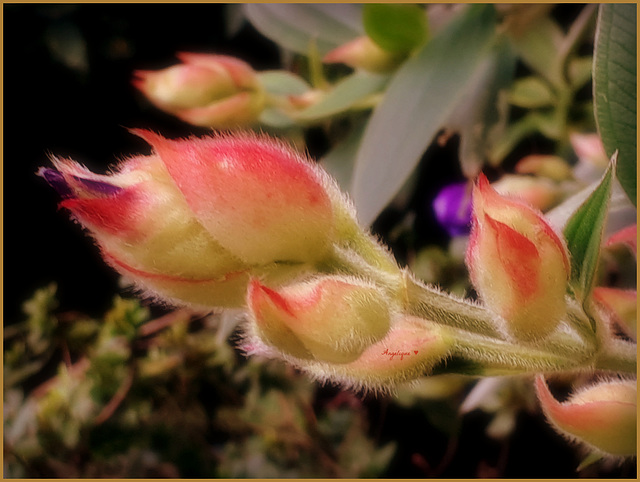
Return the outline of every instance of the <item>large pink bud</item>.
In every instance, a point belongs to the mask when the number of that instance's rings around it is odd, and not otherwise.
[[[521,202],[501,196],[491,187],[485,176],[481,174],[473,192],[473,223],[466,260],[473,284],[486,305],[504,319],[508,333],[522,340],[531,341],[543,338],[555,328],[565,313],[565,300],[566,286],[570,271],[568,252],[562,240],[545,220],[541,213]]]
[[[94,174],[73,161],[54,159],[54,168],[41,168],[40,173],[64,198],[61,205],[91,232],[109,263],[144,288],[172,301],[179,300],[206,306],[242,306],[249,276],[274,277],[296,273],[304,267],[319,261],[329,252],[336,232],[334,210],[336,203],[346,203],[333,181],[316,166],[284,145],[269,138],[252,135],[211,137],[169,140],[148,131],[134,130],[154,147],[153,155],[134,157],[124,162],[115,173],[104,175]]]

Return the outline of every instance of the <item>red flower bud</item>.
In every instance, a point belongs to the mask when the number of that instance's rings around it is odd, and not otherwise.
[[[326,255],[336,235],[334,209],[338,202],[340,212],[349,211],[348,204],[331,179],[319,168],[287,147],[268,138],[249,135],[239,136],[217,136],[179,140],[169,140],[148,131],[134,130],[154,147],[153,155],[135,157],[125,161],[114,174],[98,176],[73,161],[54,159],[54,169],[42,168],[39,173],[64,196],[61,206],[70,210],[76,219],[91,231],[108,262],[120,272],[136,281],[138,285],[172,301],[180,300],[205,306],[241,306],[250,275],[273,278],[290,276]]]
[[[565,293],[570,267],[567,250],[562,240],[545,220],[542,214],[523,203],[500,196],[490,185],[485,176],[481,174],[473,194],[473,225],[466,259],[473,284],[488,307],[505,319],[507,331],[517,338],[530,341],[543,338],[553,330],[565,313]]]

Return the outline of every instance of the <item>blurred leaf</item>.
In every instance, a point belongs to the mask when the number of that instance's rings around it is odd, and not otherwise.
[[[596,272],[607,214],[612,186],[613,171],[615,167],[616,159],[615,153],[610,164],[600,183],[583,204],[577,210],[568,221],[564,229],[564,234],[570,254],[571,262],[571,283],[576,294],[581,301],[586,300],[592,289]]]
[[[344,112],[348,110],[371,95],[381,91],[389,80],[389,76],[370,73],[362,71],[358,71],[341,80],[329,93],[318,102],[305,109],[297,114],[296,118],[302,120],[315,120],[335,115]]]
[[[276,95],[301,95],[311,89],[311,86],[301,77],[291,72],[280,70],[276,70],[272,71],[267,71],[258,73],[258,78],[259,82],[265,89],[268,93]]]
[[[524,62],[535,72],[545,78],[557,87],[562,87],[564,83],[561,67],[560,53],[564,38],[562,30],[558,24],[546,15],[529,24],[524,30],[510,31],[510,37],[514,46]]]
[[[570,83],[573,89],[578,89],[585,85],[591,78],[592,74],[593,61],[592,57],[580,57],[570,60],[568,68],[568,74]]]
[[[417,165],[422,154],[457,106],[476,70],[482,66],[482,62],[489,54],[495,31],[495,13],[492,5],[469,5],[420,51],[403,65],[391,81],[383,100],[375,110],[367,128],[357,157],[351,191],[362,222],[366,225],[370,224],[398,190]]]
[[[246,14],[253,26],[264,35],[284,48],[300,54],[307,55],[312,41],[316,42],[318,50],[323,55],[329,51],[363,34],[361,22],[361,6],[354,4],[283,4],[251,3],[244,6]]]
[[[506,96],[506,92],[513,79],[516,62],[516,58],[509,43],[503,41],[497,43],[490,53],[474,71],[473,76],[469,80],[463,96],[459,101],[453,114],[447,121],[447,127],[460,133],[459,157],[463,174],[468,178],[473,178],[479,173],[491,148],[503,135],[507,125],[508,107]]]
[[[531,108],[546,107],[554,104],[555,98],[550,86],[544,81],[538,77],[531,76],[518,79],[514,82],[513,87],[509,95],[509,102],[513,105],[525,108]]]
[[[337,181],[343,191],[347,191],[350,185],[353,173],[353,167],[359,146],[366,127],[366,122],[363,121],[354,126],[346,138],[338,142],[335,147],[324,156],[320,161],[322,165]]]
[[[617,177],[632,202],[637,206],[637,113],[636,104],[637,72],[636,4],[607,4],[601,5],[599,11],[594,60],[594,99],[595,115],[599,130],[607,155],[611,156],[618,149]]]
[[[428,24],[425,12],[421,5],[411,4],[374,3],[363,5],[363,21],[365,32],[375,43],[383,49],[392,52],[408,52],[421,45],[428,38]]]

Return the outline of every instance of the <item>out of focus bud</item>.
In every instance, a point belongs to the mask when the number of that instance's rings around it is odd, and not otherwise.
[[[605,245],[607,247],[614,246],[618,244],[622,244],[626,246],[635,257],[637,257],[637,224],[633,224],[614,233],[606,240]]]
[[[516,164],[515,169],[518,174],[533,174],[556,181],[560,181],[567,180],[572,178],[572,172],[570,167],[564,159],[558,156],[550,155],[534,155],[525,156]]]
[[[506,330],[516,338],[526,341],[539,340],[551,333],[565,313],[565,293],[570,267],[567,250],[562,240],[545,220],[541,213],[518,201],[502,197],[492,188],[484,175],[480,175],[473,193],[473,223],[466,260],[474,286],[487,306],[501,316],[506,322]]]
[[[389,72],[395,69],[407,55],[386,51],[380,47],[367,36],[361,36],[327,53],[323,59],[324,63],[343,63],[351,67],[365,70],[371,72],[380,73]]]
[[[595,133],[589,134],[583,134],[575,132],[570,135],[570,142],[578,158],[582,161],[586,161],[595,165],[600,166],[603,170],[608,165],[609,160],[599,135]]]
[[[581,442],[597,451],[616,456],[636,456],[637,412],[637,381],[631,380],[602,382],[572,395],[570,399],[561,403],[554,398],[542,376],[538,376],[535,383],[539,401],[546,416],[556,430],[568,438]]]
[[[442,227],[447,231],[450,236],[458,236],[468,234],[470,228],[471,218],[471,191],[469,183],[464,182],[447,185],[439,192],[433,202],[433,208],[436,218]]]
[[[561,199],[562,193],[561,189],[555,183],[548,179],[529,176],[509,175],[505,175],[496,182],[492,184],[493,188],[502,195],[519,199],[525,202],[529,205],[541,211],[545,211],[551,208]]]
[[[124,162],[115,174],[98,176],[73,161],[53,159],[55,169],[43,168],[39,172],[64,198],[61,204],[93,234],[105,258],[116,270],[135,281],[139,286],[173,302],[179,300],[203,306],[243,306],[249,276],[271,277],[296,273],[305,265],[322,259],[329,249],[336,231],[334,209],[344,210],[347,202],[325,173],[289,148],[269,138],[253,136],[217,136],[179,140],[169,140],[148,131],[136,130],[154,149],[153,155],[134,157]]]
[[[247,302],[256,325],[257,333],[263,341],[290,355],[333,363],[346,363],[356,360],[367,347],[384,337],[388,330],[391,316],[388,300],[381,289],[356,279],[336,276],[325,276],[305,282],[293,284],[276,291],[255,280],[249,286]]]
[[[205,127],[228,128],[247,125],[255,122],[265,106],[265,93],[255,72],[249,65],[238,59],[229,56],[188,53],[182,53],[177,56],[183,63],[158,71],[137,71],[133,83],[157,107],[191,124]]]
[[[596,287],[593,291],[593,298],[604,307],[610,315],[612,320],[620,327],[623,332],[633,339],[637,338],[637,290],[627,290],[605,287]]]

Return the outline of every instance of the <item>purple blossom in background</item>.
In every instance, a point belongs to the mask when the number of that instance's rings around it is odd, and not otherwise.
[[[436,218],[440,224],[447,232],[451,236],[458,236],[468,234],[470,229],[471,211],[471,191],[468,182],[449,184],[441,190],[433,201],[433,207]]]

